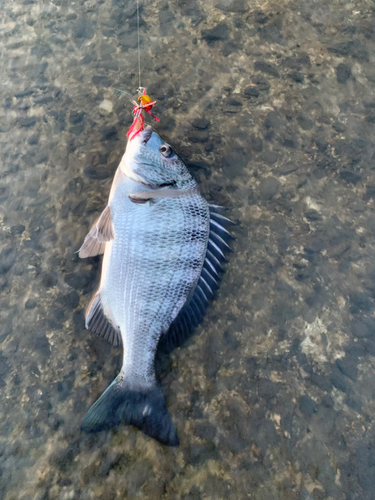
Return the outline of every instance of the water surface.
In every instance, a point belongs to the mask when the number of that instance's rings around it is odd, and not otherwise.
[[[374,201],[375,193],[375,27],[374,5],[370,2],[195,0],[142,2],[140,16],[142,83],[158,102],[154,112],[162,119],[154,128],[174,147],[200,181],[202,191],[210,201],[230,207],[228,214],[237,221],[235,249],[214,302],[192,339],[158,364],[162,387],[182,444],[176,449],[167,448],[129,427],[93,436],[80,435],[79,426],[84,414],[117,373],[120,353],[84,329],[84,311],[99,282],[100,258],[80,260],[76,253],[89,228],[105,206],[112,178],[123,152],[131,116],[131,102],[114,94],[117,87],[134,92],[138,86],[136,14],[135,1],[3,1],[0,11],[1,52],[0,195],[1,205],[0,248],[0,497],[9,500],[161,498],[170,500],[229,499],[280,500],[373,499],[375,484],[375,324],[374,313],[375,285]]]

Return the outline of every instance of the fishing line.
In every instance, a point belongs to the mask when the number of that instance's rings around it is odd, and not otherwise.
[[[139,0],[137,0],[137,27],[138,45],[138,58],[139,76],[139,88],[141,88],[141,68],[140,49],[140,40],[139,13]]]

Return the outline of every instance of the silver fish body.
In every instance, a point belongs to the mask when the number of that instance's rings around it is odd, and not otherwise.
[[[179,323],[180,314],[189,316],[192,328],[200,320],[212,291],[217,280],[213,277],[216,264],[211,262],[206,263],[209,245],[220,246],[210,239],[210,211],[208,203],[199,192],[196,182],[182,162],[151,128],[148,127],[129,143],[114,178],[107,207],[91,230],[80,250],[81,258],[104,252],[100,286],[89,307],[86,316],[86,327],[115,344],[123,346],[123,364],[118,376],[85,416],[82,427],[85,431],[97,431],[117,425],[122,421],[126,424],[137,426],[147,434],[166,444],[177,445],[178,439],[155,376],[154,360],[157,347],[161,338],[167,339],[172,326],[174,333],[186,334]],[[216,222],[226,234],[224,226],[217,221],[223,216],[216,214]],[[201,275],[205,267],[206,279]],[[208,271],[210,264],[214,270]]]

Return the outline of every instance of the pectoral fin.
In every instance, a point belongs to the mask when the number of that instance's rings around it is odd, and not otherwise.
[[[132,203],[140,205],[143,204],[147,203],[152,198],[148,197],[146,198],[141,196],[135,195],[129,195],[129,199]],[[140,194],[142,194],[141,192]]]
[[[110,207],[107,206],[95,223],[85,238],[84,242],[79,251],[79,257],[82,258],[90,257],[102,254],[104,251],[105,243],[113,239],[114,237],[114,233],[111,216]]]
[[[183,190],[171,187],[169,185],[165,185],[159,189],[155,189],[151,191],[138,192],[134,194],[129,195],[129,200],[136,204],[143,204],[150,200],[154,200],[160,198],[177,198],[190,195],[195,191],[195,187],[191,190]]]

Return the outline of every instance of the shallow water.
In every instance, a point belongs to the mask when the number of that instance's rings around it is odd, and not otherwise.
[[[75,252],[106,202],[113,175],[124,149],[132,112],[129,100],[115,96],[116,87],[133,92],[138,87],[137,46],[135,1],[17,1],[1,3],[0,16],[1,51],[0,196],[1,203],[0,260],[0,497],[6,500],[21,499],[236,499],[276,500],[373,499],[375,484],[375,323],[374,312],[375,286],[374,200],[375,196],[375,16],[372,2],[195,0],[141,2],[141,39],[142,83],[158,102],[155,111],[162,121],[154,126],[190,166],[208,200],[230,207],[228,215],[239,222],[232,254],[221,287],[202,325],[184,346],[159,362],[159,378],[181,441],[179,449],[166,448],[131,427],[92,436],[80,435],[79,426],[84,414],[117,373],[120,353],[84,329],[84,310],[98,284],[100,259],[80,260]]]

